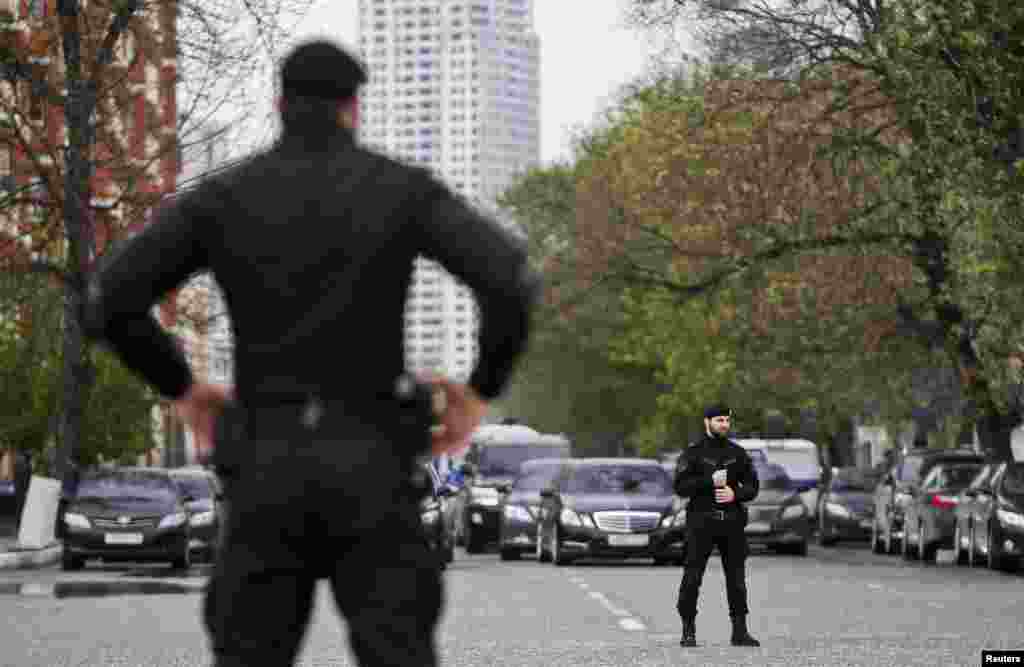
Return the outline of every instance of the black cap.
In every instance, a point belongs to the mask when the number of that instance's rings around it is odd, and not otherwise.
[[[344,100],[353,97],[360,86],[367,82],[366,70],[360,62],[337,45],[327,41],[318,40],[303,44],[294,49],[285,59],[281,68],[282,92],[285,98],[310,97],[331,100]]]
[[[717,403],[708,406],[704,413],[704,418],[709,419],[722,416],[731,416],[731,412],[727,406],[723,403]]]

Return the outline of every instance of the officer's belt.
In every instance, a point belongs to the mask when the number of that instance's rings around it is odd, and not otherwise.
[[[727,509],[708,509],[694,510],[689,514],[694,514],[703,515],[716,520],[723,520],[737,516],[737,511],[732,508]]]

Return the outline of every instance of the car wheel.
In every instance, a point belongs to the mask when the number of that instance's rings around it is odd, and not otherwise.
[[[521,553],[518,549],[512,548],[502,548],[500,551],[500,560],[505,561],[520,560]]]
[[[61,560],[61,566],[63,571],[77,571],[83,569],[85,565],[85,559],[81,557],[76,556],[63,552]]]
[[[929,541],[929,538],[923,521],[919,523],[918,534],[917,554],[920,560],[925,563],[934,562],[937,549],[933,549]]]
[[[191,554],[187,544],[182,554],[178,557],[172,560],[172,569],[179,570],[187,570],[191,568]]]
[[[908,561],[916,559],[917,554],[916,550],[911,548],[910,541],[909,525],[905,518],[904,523],[903,537],[900,544],[901,553],[903,558]]]
[[[560,539],[558,525],[556,524],[553,529],[552,546],[552,562],[557,566],[563,566],[568,565],[571,561],[562,553],[560,545]]]
[[[963,544],[963,539],[961,527],[961,524],[958,520],[955,526],[954,542],[955,556],[955,561],[957,565],[965,565],[968,561],[967,552]]]
[[[831,546],[837,543],[838,539],[835,535],[830,534],[830,529],[825,519],[825,513],[819,507],[818,530],[817,540],[819,545],[824,546]]]
[[[872,547],[872,551],[876,554],[880,554],[884,553],[884,546],[882,543],[876,516],[872,521],[872,533],[871,537]]]
[[[796,544],[787,545],[785,550],[788,554],[798,556],[807,556],[808,552],[808,542],[806,539]]]
[[[889,517],[885,531],[884,542],[885,547],[884,552],[887,554],[896,554],[897,549],[893,532],[893,521],[892,517]],[[905,540],[905,532],[904,534],[904,542]]]
[[[1011,569],[1008,564],[1006,558],[998,541],[998,537],[995,533],[995,527],[990,524],[987,537],[988,545],[988,568],[995,571],[1007,571]]]
[[[550,555],[544,547],[543,536],[543,532],[541,526],[538,524],[536,542],[536,555],[537,561],[542,563],[550,561]]]
[[[465,525],[464,532],[465,548],[468,553],[472,554],[483,553],[483,543],[478,531],[474,530],[470,525]]]
[[[975,528],[973,522],[972,523],[969,532],[968,561],[969,568],[977,565],[980,559],[978,558],[976,546],[976,541]]]

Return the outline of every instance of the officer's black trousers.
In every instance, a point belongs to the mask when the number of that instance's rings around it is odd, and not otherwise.
[[[427,450],[429,426],[424,420],[381,408],[376,415],[345,414],[343,409],[329,406],[315,428],[302,425],[298,411],[288,408],[257,410],[234,409],[219,420],[215,462],[225,478],[227,521],[205,600],[204,619],[218,667],[286,667],[295,663],[310,618],[317,579],[329,580],[336,604],[348,623],[352,648],[361,666],[432,666],[437,664],[433,637],[442,607],[442,588],[436,559],[427,551],[420,524],[419,503],[410,481],[414,454]]]
[[[695,512],[687,515],[686,534],[686,559],[683,577],[680,585],[677,609],[681,618],[692,619],[696,617],[699,592],[708,560],[714,547],[718,547],[721,556],[725,578],[728,604],[731,616],[746,615],[748,611],[745,575],[745,564],[748,548],[744,532],[745,518],[738,512],[732,509],[723,520],[707,513]]]

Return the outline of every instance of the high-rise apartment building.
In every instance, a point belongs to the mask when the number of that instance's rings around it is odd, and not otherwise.
[[[540,161],[539,94],[539,40],[533,28],[533,0],[359,0],[360,51],[371,75],[361,100],[361,141],[395,158],[426,167],[474,205],[503,220],[495,201],[517,174]],[[406,357],[409,370],[434,370],[465,380],[476,361],[478,313],[470,291],[434,263],[421,258],[417,264],[406,312]]]

